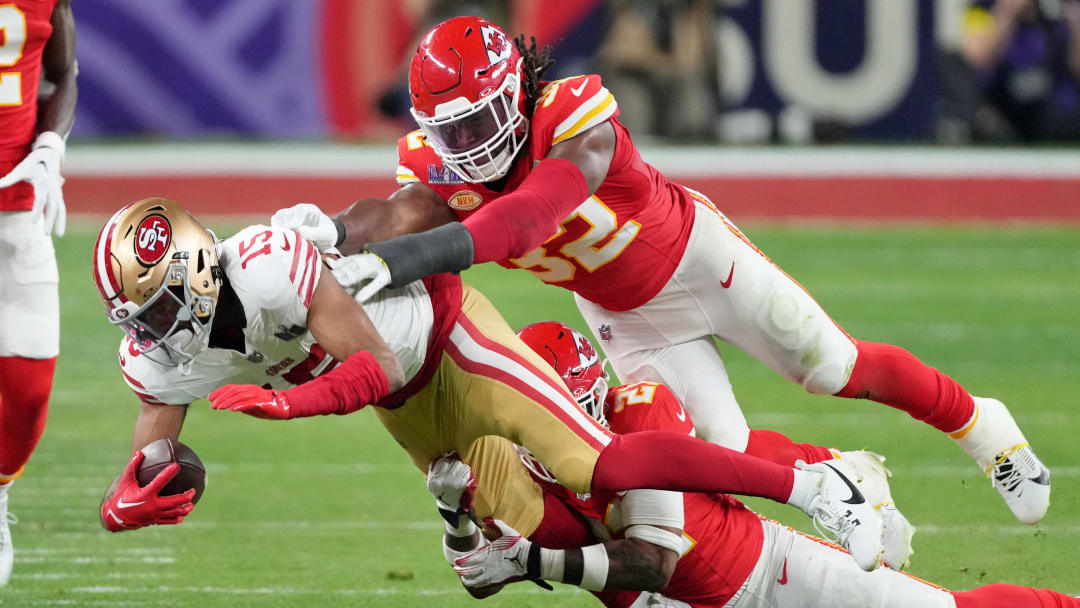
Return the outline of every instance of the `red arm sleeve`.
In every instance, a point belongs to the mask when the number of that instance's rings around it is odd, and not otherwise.
[[[389,380],[373,355],[366,351],[360,351],[351,356],[335,369],[308,382],[284,391],[292,410],[291,418],[320,415],[337,414],[341,415],[353,412],[369,404],[376,403],[389,393]]]
[[[557,232],[559,223],[588,198],[590,193],[583,173],[573,162],[559,158],[545,158],[533,170],[515,191],[491,202],[463,222],[470,232],[474,242],[474,264],[522,256],[540,245]]]

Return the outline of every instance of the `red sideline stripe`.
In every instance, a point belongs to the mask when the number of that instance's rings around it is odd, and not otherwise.
[[[522,393],[543,406],[594,449],[603,450],[605,446],[594,438],[589,432],[581,428],[579,424],[557,404],[553,402],[521,379],[506,371],[484,363],[473,361],[465,357],[451,339],[447,344],[446,351],[462,369],[492,378]],[[565,388],[557,385],[517,353],[498,344],[484,336],[463,314],[458,321],[458,325],[464,329],[474,341],[484,348],[511,359],[524,367],[537,378],[556,389],[565,397],[567,407],[580,407]],[[595,422],[583,411],[583,417],[594,424],[603,434],[610,435],[610,431]]]
[[[561,382],[557,382],[544,373],[530,362],[515,351],[483,334],[467,316],[463,314],[457,319],[457,324],[461,326],[472,339],[485,349],[493,351],[517,362],[546,384],[556,390],[577,407],[576,401]]]
[[[737,222],[753,219],[811,218],[895,221],[930,221],[1011,220],[1080,222],[1080,178],[899,177],[893,176],[829,177],[814,176],[702,177],[671,175],[673,180],[695,189],[712,200],[720,210]],[[386,177],[277,177],[231,175],[145,177],[72,175],[64,185],[70,211],[111,215],[121,203],[158,193],[182,203],[196,215],[226,213],[268,215],[277,209],[303,201],[315,201],[328,212],[336,212],[357,199],[368,196],[385,197],[398,189],[389,172]]]
[[[451,340],[447,345],[445,351],[466,372],[491,378],[510,387],[537,402],[594,449],[602,451],[605,447],[578,426],[576,422],[558,406],[552,403],[537,391],[514,376],[498,368],[485,364],[473,361],[465,357]]]

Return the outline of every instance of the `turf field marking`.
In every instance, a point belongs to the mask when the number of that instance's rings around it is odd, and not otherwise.
[[[155,571],[153,572],[115,572],[102,574],[95,572],[51,572],[15,573],[11,576],[16,579],[37,580],[57,580],[86,578],[116,580],[139,579],[148,579],[157,580],[165,578],[177,578],[177,573],[166,571]],[[16,561],[22,563],[21,559]]]
[[[251,588],[204,586],[177,587],[164,585],[153,587],[136,588],[114,585],[95,585],[71,588],[68,592],[82,594],[139,594],[184,593],[229,595],[327,595],[350,596],[388,595],[411,596],[443,596],[465,594],[464,590],[459,587],[449,587],[438,589],[378,588],[372,589],[329,589],[286,587],[255,587]],[[504,594],[515,595],[531,595],[536,593],[567,595],[583,594],[584,590],[561,586],[552,591],[523,587],[509,587],[500,592],[500,597]]]
[[[33,556],[25,558],[16,558],[20,564],[58,563],[70,563],[79,565],[94,564],[131,563],[154,564],[172,564],[176,563],[176,558],[167,556],[144,556],[140,557],[120,556],[111,557],[89,556],[59,557],[49,556]]]
[[[964,535],[977,534],[989,536],[1032,536],[1044,534],[1061,535],[1075,535],[1080,534],[1080,525],[1038,525],[1034,526],[1016,525],[949,525],[927,524],[915,524],[917,534],[925,534]]]

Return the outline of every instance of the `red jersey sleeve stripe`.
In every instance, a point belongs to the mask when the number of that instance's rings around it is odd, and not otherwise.
[[[293,248],[294,252],[289,278],[290,282],[294,281],[298,267],[301,253],[301,243],[303,242],[299,234],[294,229],[293,233],[296,237],[296,241]],[[288,236],[285,236],[287,243]]]
[[[297,290],[298,295],[303,301],[304,306],[308,308],[314,289],[316,279],[319,273],[318,265],[322,262],[314,246],[309,244],[309,248],[307,257],[304,262],[305,266],[305,271]]]
[[[306,242],[304,247],[305,251],[304,255],[303,270],[299,280],[295,283],[297,287],[297,293],[299,297],[304,298],[304,288],[308,281],[313,269],[312,259],[316,257],[315,248],[310,242]]]
[[[121,370],[124,377],[128,384],[133,388],[140,388],[145,390],[145,386],[133,378],[125,371]]]
[[[134,394],[142,401],[149,404],[154,405],[168,405],[164,402],[159,400],[152,396],[148,394],[133,390]]]

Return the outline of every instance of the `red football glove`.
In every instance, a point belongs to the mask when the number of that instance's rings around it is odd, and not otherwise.
[[[240,412],[259,418],[279,420],[286,420],[293,417],[293,411],[285,392],[267,389],[254,385],[226,385],[208,394],[212,409]]]
[[[140,487],[136,477],[136,472],[145,455],[139,450],[123,470],[115,493],[101,505],[101,517],[107,528],[113,532],[134,529],[156,524],[179,524],[194,507],[191,501],[196,493],[194,488],[178,495],[166,496],[159,496],[158,492],[181,470],[179,464],[173,463],[167,466],[146,487]]]

